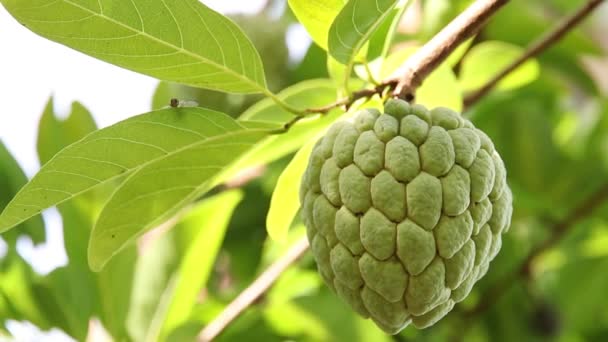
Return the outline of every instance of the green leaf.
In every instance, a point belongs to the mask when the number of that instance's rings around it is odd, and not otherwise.
[[[298,20],[306,29],[315,43],[325,50],[327,50],[328,34],[332,23],[344,5],[345,0],[288,0],[289,5]]]
[[[126,320],[127,330],[131,339],[135,341],[146,341],[152,325],[158,325],[166,313],[169,295],[172,290],[172,275],[179,262],[179,251],[176,247],[174,229],[157,237],[144,248],[141,256],[137,261],[134,272],[133,293],[131,297]]]
[[[387,17],[372,35],[369,41],[369,47],[367,53],[367,61],[371,61],[379,57],[384,57],[388,54],[396,34],[403,15],[413,1],[407,0],[399,0],[396,6],[392,9]]]
[[[276,303],[284,303],[296,298],[309,295],[313,295],[324,285],[316,270],[308,270],[298,267],[290,267],[281,275],[267,295],[269,300]]]
[[[225,115],[217,113],[216,119],[211,120],[213,112],[207,112],[207,124],[215,125],[216,134],[203,136],[199,133],[186,132],[180,133],[182,138],[195,140],[172,152],[168,150],[162,151],[163,155],[156,160],[146,164],[129,176],[122,186],[117,189],[103,209],[93,230],[89,246],[89,265],[94,270],[100,270],[107,261],[129,242],[141,234],[168,219],[189,203],[218,183],[231,170],[227,170],[255,145],[272,132],[267,129],[245,129]],[[162,135],[153,134],[149,137],[161,141],[157,137]]]
[[[242,192],[235,190],[222,193],[207,199],[197,204],[185,214],[173,228],[156,239],[145,249],[144,256],[138,260],[132,300],[127,319],[130,337],[137,341],[146,341],[157,340],[168,333],[189,318],[192,310],[197,303],[197,297],[207,281],[233,211],[242,198]]]
[[[340,96],[346,96],[347,90],[349,90],[345,88],[344,80],[346,76],[346,66],[335,59],[331,56],[327,56],[327,70],[328,74],[334,82],[335,86],[339,89]]]
[[[464,91],[472,91],[478,89],[513,61],[524,53],[524,49],[518,46],[503,42],[495,41],[486,41],[474,46],[463,59],[460,75],[460,83]],[[509,74],[497,84],[496,89],[507,90],[520,87],[533,81],[538,78],[540,66],[535,59],[529,59],[516,69]]]
[[[27,183],[27,178],[17,162],[0,140],[0,210],[4,209],[10,201],[17,193],[21,187]],[[34,243],[42,243],[45,239],[45,235],[44,224],[41,217],[38,217],[34,220],[22,223],[18,230],[2,234],[2,238],[8,243],[11,249],[15,244],[19,235],[24,234],[30,237]]]
[[[308,141],[324,130],[342,114],[340,109],[335,109],[324,115],[320,116],[312,116],[308,119],[302,120],[291,127],[287,133],[268,137],[255,146],[255,150],[242,162],[248,166],[267,163],[295,151]],[[332,81],[327,79],[317,79],[304,81],[288,88],[279,93],[278,97],[290,105],[302,108],[311,108],[320,107],[336,101],[336,88]],[[287,112],[270,99],[264,99],[253,106],[241,115],[241,119],[265,121],[283,124],[293,118],[293,114]]]
[[[121,1],[101,0],[97,1],[77,0],[0,0],[6,9],[23,25],[41,36],[60,43],[97,58],[119,66],[164,80],[173,81],[204,88],[240,93],[267,92],[263,66],[258,53],[251,42],[234,23],[195,0],[169,1],[149,1],[143,0]]]
[[[288,230],[300,206],[298,194],[299,185],[303,174],[307,165],[309,157],[315,144],[317,139],[312,139],[299,150],[285,169],[284,169],[279,178],[271,199],[270,208],[268,212],[266,223],[268,233],[271,238],[279,242],[285,242]]]
[[[35,177],[25,186],[20,191],[0,215],[0,232],[6,231],[17,224],[37,214],[42,210],[70,199],[101,184],[117,178],[132,171],[156,161],[165,159],[202,143],[215,141],[218,137],[225,139],[231,134],[246,131],[241,125],[226,115],[201,108],[169,108],[140,115],[95,132],[66,148],[45,164]]]
[[[301,308],[293,302],[289,302],[270,303],[265,306],[264,311],[264,317],[268,323],[272,327],[275,332],[283,336],[297,336],[299,337],[306,336],[309,341],[328,341],[332,340],[329,328],[324,325],[321,318]]]
[[[43,284],[51,293],[66,321],[67,331],[70,335],[79,340],[85,339],[87,335],[89,326],[89,320],[99,312],[100,304],[100,298],[97,287],[95,275],[90,272],[86,263],[86,246],[93,223],[93,214],[90,207],[93,197],[87,196],[76,201],[62,204],[58,208],[61,215],[65,250],[69,261],[67,265],[56,269],[43,279]],[[57,118],[53,110],[53,101],[51,97],[45,108],[39,123],[37,144],[38,154],[41,164],[48,162],[57,153],[65,147],[85,136],[96,129],[96,125],[88,111],[83,107],[75,103],[69,116],[63,121]]]
[[[65,318],[68,327],[67,331],[70,335],[79,340],[86,339],[89,325],[89,320],[97,313],[100,298],[97,295],[94,278],[91,274],[87,274],[87,269],[72,265],[72,267],[62,267],[55,270],[43,279],[47,288],[51,291],[53,299],[55,299],[62,314]]]
[[[136,246],[134,245],[124,249],[106,265],[102,271],[97,274],[97,280],[101,305],[101,309],[100,318],[104,326],[112,335],[117,340],[122,341],[126,340],[127,334],[126,320],[131,298],[134,294],[132,289],[134,281],[136,261],[139,259]]]
[[[608,317],[606,314],[605,308],[608,303],[603,294],[604,289],[608,286],[608,277],[605,272],[598,272],[608,266],[608,259],[604,258],[594,258],[592,259],[579,259],[568,262],[560,271],[558,274],[553,274],[553,279],[548,279],[548,285],[551,298],[555,299],[555,304],[559,307],[562,318],[565,324],[572,327],[578,331],[592,331],[596,330],[600,327],[604,327]]]
[[[350,0],[339,13],[332,24],[329,32],[328,41],[329,53],[337,60],[347,65],[352,65],[359,51],[369,39],[376,30],[387,18],[398,1],[396,0],[376,0],[372,1],[356,0]],[[353,68],[347,68],[348,71]]]
[[[448,57],[445,61],[444,64],[445,64],[451,67],[455,67],[461,60],[463,57],[468,51],[473,41],[474,37],[471,37],[459,45]]]
[[[137,256],[134,246],[125,250],[106,267],[103,272],[97,274],[90,271],[86,261],[87,255],[87,245],[96,216],[102,204],[108,197],[111,184],[107,184],[70,202],[61,204],[58,208],[62,217],[63,225],[64,244],[69,263],[65,266],[57,269],[43,279],[45,288],[49,290],[51,298],[56,301],[62,317],[65,316],[67,332],[78,340],[86,339],[91,318],[98,317],[108,332],[117,340],[123,340],[127,336],[124,322],[130,298],[134,264]],[[37,145],[40,159],[42,163],[46,162],[65,147],[81,139],[96,129],[93,119],[87,110],[78,103],[73,103],[71,114],[63,121],[58,119],[53,112],[52,100],[50,100],[40,121]]]
[[[322,48],[315,44],[311,44],[302,60],[290,73],[290,79],[294,84],[305,80],[323,78],[327,78],[328,76],[327,69],[317,67],[326,64],[327,54]]]
[[[11,312],[11,319],[27,320],[39,327],[46,330],[52,326],[51,319],[45,315],[45,308],[38,305],[35,290],[33,284],[34,277],[33,272],[26,263],[18,259],[18,261],[11,263],[7,269],[0,272],[0,276],[2,280],[0,283],[0,297],[4,297],[6,304]]]
[[[53,156],[65,147],[79,140],[88,134],[96,130],[97,126],[90,112],[81,104],[77,102],[72,103],[70,115],[65,120],[61,120],[56,117],[53,108],[53,99],[49,98],[39,123],[39,131],[37,143],[37,149],[40,162],[42,166],[49,161]]]
[[[180,325],[186,323],[196,303],[200,292],[207,283],[223,240],[233,212],[244,196],[241,191],[234,190],[219,194],[200,203],[182,218],[180,222],[174,229],[180,236],[182,248],[184,255],[174,277],[175,281],[173,296],[168,307],[167,316],[162,328],[162,336],[165,336]]]
[[[416,91],[416,101],[429,107],[437,107],[441,106],[450,108],[458,112],[462,112],[462,92],[453,71],[446,65],[442,65],[432,72],[420,88]]]

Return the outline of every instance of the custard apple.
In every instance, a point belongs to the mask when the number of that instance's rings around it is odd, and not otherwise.
[[[452,110],[440,107],[430,110],[419,104],[411,105],[401,100],[388,100],[382,113],[374,108],[358,111],[350,120],[335,122],[314,147],[301,183],[300,196],[302,217],[320,274],[328,286],[362,316],[369,317],[387,333],[396,334],[411,323],[419,329],[433,325],[468,295],[473,285],[486,274],[490,262],[497,254],[501,246],[501,235],[509,229],[512,211],[512,194],[507,185],[505,167],[488,136]]]

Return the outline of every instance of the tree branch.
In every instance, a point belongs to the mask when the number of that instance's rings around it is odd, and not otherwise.
[[[202,330],[198,336],[198,342],[204,342],[211,341],[216,337],[235,319],[264,293],[268,290],[283,272],[292,264],[300,258],[309,247],[308,241],[306,237],[298,241],[280,258],[269,267],[248,287],[235,298],[219,315]]]
[[[509,1],[507,0],[494,0],[490,1],[475,1],[464,11],[453,20],[428,42],[409,58],[402,67],[397,70],[396,76],[386,82],[395,84],[393,95],[396,97],[405,98],[409,95],[413,95],[416,88],[421,85],[425,78],[433,71],[463,42],[477,33],[480,29],[494,13]]]
[[[415,53],[390,77],[372,89],[364,89],[354,93],[351,97],[339,100],[323,107],[306,109],[305,112],[309,114],[319,113],[323,114],[335,108],[346,106],[347,108],[360,98],[367,98],[381,94],[388,89],[393,90],[393,96],[405,99],[411,100],[415,91],[429,75],[433,71],[462,43],[476,33],[496,11],[510,0],[476,0]]]
[[[561,221],[554,224],[551,230],[551,236],[541,244],[535,247],[514,271],[506,276],[489,289],[476,306],[465,313],[469,317],[478,315],[483,313],[498,301],[511,287],[520,277],[530,277],[531,273],[531,268],[536,258],[560,242],[567,233],[578,223],[593,213],[599,207],[608,200],[608,184],[604,184],[595,192],[584,201],[567,216]]]
[[[489,92],[505,77],[520,66],[529,59],[538,55],[556,43],[575,27],[584,19],[597,7],[605,0],[591,0],[578,9],[577,11],[557,24],[555,28],[547,32],[531,43],[523,54],[503,69],[479,89],[467,95],[464,100],[465,107],[469,107],[475,103]]]

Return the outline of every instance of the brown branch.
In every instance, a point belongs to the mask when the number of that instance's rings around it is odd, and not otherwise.
[[[498,301],[514,284],[520,277],[529,278],[531,274],[531,268],[537,257],[559,243],[568,232],[578,223],[589,216],[600,206],[608,200],[608,184],[604,184],[562,220],[553,225],[551,232],[551,236],[542,243],[534,248],[515,270],[496,283],[496,286],[490,288],[477,305],[464,314],[470,317],[478,315],[483,313]]]
[[[353,103],[362,98],[370,98],[375,95],[381,95],[384,91],[384,90],[391,85],[383,83],[371,89],[363,89],[353,92],[349,98],[344,98],[332,103],[325,106],[315,108],[311,108],[304,110],[305,113],[310,114],[325,114],[334,109],[343,106],[345,106],[347,110]]]
[[[376,95],[380,95],[387,89],[393,90],[393,96],[409,100],[413,98],[414,91],[419,87],[429,74],[433,71],[462,43],[476,33],[495,12],[510,0],[476,0],[429,41],[412,55],[393,75],[372,89],[364,89],[354,93],[350,98],[341,99],[331,104],[322,107],[307,109],[303,112],[310,114],[319,113],[323,114],[335,108],[343,106],[349,107],[360,98],[368,98]]]
[[[475,1],[469,7],[453,20],[428,42],[406,61],[404,65],[397,70],[397,76],[388,81],[395,83],[393,95],[396,97],[405,98],[409,95],[413,95],[416,88],[421,85],[425,78],[433,71],[463,42],[477,33],[480,29],[494,13],[509,1],[507,0],[488,0],[484,1]]]
[[[198,336],[198,342],[204,342],[211,341],[215,338],[236,318],[270,288],[282,273],[292,264],[300,258],[309,247],[308,241],[305,237],[298,241],[280,258],[270,266],[248,287],[235,298],[219,315],[202,330]]]
[[[529,59],[538,55],[556,43],[575,27],[584,19],[597,7],[605,0],[591,0],[585,4],[570,16],[559,22],[555,28],[547,32],[531,43],[522,55],[507,66],[480,88],[466,96],[464,100],[465,107],[469,107],[475,103],[489,92],[505,77],[520,66]]]

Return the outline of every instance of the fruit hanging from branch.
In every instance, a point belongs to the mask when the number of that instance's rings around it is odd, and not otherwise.
[[[487,135],[457,113],[447,108],[428,109],[419,104],[411,105],[401,100],[388,100],[382,113],[375,109],[364,109],[356,113],[353,118],[335,123],[313,149],[301,186],[302,217],[319,271],[328,286],[362,316],[369,317],[386,332],[396,334],[411,323],[418,328],[425,328],[434,324],[468,295],[473,285],[486,274],[490,263],[501,249],[501,235],[509,229],[512,210],[512,194],[507,184],[504,164]]]

